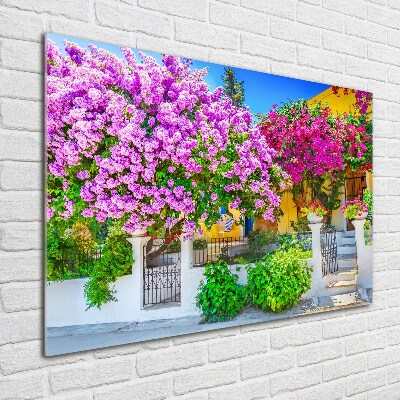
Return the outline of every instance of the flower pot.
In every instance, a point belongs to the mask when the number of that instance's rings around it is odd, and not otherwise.
[[[368,212],[359,212],[358,215],[357,214],[354,218],[355,220],[359,220],[366,219],[366,218],[368,214]]]
[[[130,235],[133,237],[141,237],[146,235],[147,231],[146,229],[139,229],[135,231]]]
[[[318,216],[318,215],[314,213],[311,213],[307,215],[307,218],[310,223],[321,223],[323,218],[323,216]]]

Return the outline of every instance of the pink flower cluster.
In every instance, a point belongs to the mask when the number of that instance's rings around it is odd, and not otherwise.
[[[361,114],[363,114],[367,113],[369,107],[372,101],[372,93],[364,91],[357,90],[355,93],[356,103],[357,108],[359,109]]]
[[[346,201],[345,205],[343,205],[341,209],[343,214],[344,213],[347,217],[346,213],[347,214],[351,208],[353,210],[357,213],[355,214],[361,217],[362,213],[368,213],[368,206],[359,198],[355,198],[354,200],[350,200]]]
[[[123,229],[130,233],[138,229],[145,229],[161,221],[171,228],[181,217],[187,237],[193,236],[201,216],[207,214],[209,225],[215,220],[221,206],[229,204],[242,207],[250,214],[256,207],[259,214],[273,220],[273,210],[281,203],[270,181],[270,170],[275,151],[270,148],[265,137],[258,126],[252,126],[252,118],[249,109],[235,107],[229,98],[223,95],[222,87],[211,92],[203,79],[207,70],[190,70],[190,62],[164,54],[161,65],[153,58],[140,52],[140,61],[130,49],[122,48],[125,60],[90,44],[88,50],[66,41],[66,56],[49,40],[47,46],[47,141],[49,184],[51,197],[48,205],[49,217],[60,215],[67,218],[78,212],[85,217],[94,217],[100,222],[110,218],[118,219],[128,217]],[[53,193],[59,193],[60,186],[66,188],[61,196]]]
[[[309,177],[323,176],[337,170],[343,170],[346,166],[346,161],[352,157],[362,158],[368,147],[363,142],[362,138],[365,133],[365,127],[351,124],[347,121],[346,116],[334,117],[328,107],[323,107],[316,110],[305,107],[300,110],[293,109],[293,117],[289,117],[276,108],[269,112],[266,119],[261,124],[261,129],[267,140],[269,146],[277,151],[277,163],[290,175],[293,182],[297,183]]]

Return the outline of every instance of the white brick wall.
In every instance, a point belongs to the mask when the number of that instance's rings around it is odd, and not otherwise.
[[[375,400],[400,398],[400,178],[400,2],[396,0],[284,0],[63,0],[5,0],[0,2],[0,399],[108,400],[127,399],[156,400],[248,400],[252,399],[299,400],[332,399]],[[369,307],[175,338],[50,358],[43,357],[42,248],[43,183],[42,178],[43,130],[43,41],[45,31],[81,36],[91,39],[161,51],[294,77],[369,89],[375,93],[375,209],[380,230],[376,235],[374,275],[376,284],[375,303]]]

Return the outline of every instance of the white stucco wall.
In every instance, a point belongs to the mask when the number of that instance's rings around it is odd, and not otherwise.
[[[115,288],[118,302],[110,302],[102,306],[101,310],[94,308],[86,310],[87,307],[84,295],[84,285],[88,279],[78,279],[68,280],[61,282],[48,282],[46,286],[46,323],[48,327],[53,327],[90,324],[118,322],[133,321],[133,298],[138,295],[133,290],[132,275],[128,275],[116,279]]]

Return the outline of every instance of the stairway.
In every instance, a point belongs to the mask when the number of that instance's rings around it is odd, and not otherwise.
[[[341,307],[348,307],[361,306],[370,303],[367,292],[357,284],[357,252],[354,234],[354,231],[348,231],[346,232],[337,232],[337,251],[338,271],[323,278],[326,282],[324,294],[318,298],[318,306],[327,309]]]
[[[345,232],[337,232],[337,244],[338,242],[337,251],[338,271],[325,277],[326,287],[328,296],[341,295],[354,293],[356,291],[357,265],[357,257],[356,259],[357,251],[354,235],[354,231],[349,231]]]

